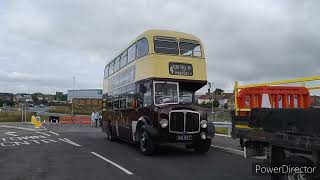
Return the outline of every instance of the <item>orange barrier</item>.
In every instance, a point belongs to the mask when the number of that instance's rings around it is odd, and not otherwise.
[[[76,116],[66,115],[62,115],[60,116],[59,117],[59,123],[64,124],[91,124],[91,117],[89,116]]]
[[[268,95],[271,109],[272,108],[306,108],[310,107],[310,97],[308,89],[305,87],[278,86],[277,86],[260,86],[256,87],[252,87],[244,88],[239,91],[237,95],[238,109],[244,109],[261,108],[262,104],[263,94]],[[240,115],[247,115],[248,111],[246,112],[240,112]]]

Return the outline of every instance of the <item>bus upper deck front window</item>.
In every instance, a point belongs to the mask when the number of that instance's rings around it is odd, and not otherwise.
[[[167,104],[175,104],[179,103],[178,90],[178,83],[164,82],[155,82],[154,89],[155,103],[156,105]]]
[[[156,53],[173,54],[178,55],[179,53],[178,47],[178,43],[176,39],[175,38],[165,37],[155,37],[154,41],[155,51]]]
[[[201,51],[200,44],[196,41],[181,40],[179,43],[180,50],[180,54],[182,55],[189,56],[201,57]]]

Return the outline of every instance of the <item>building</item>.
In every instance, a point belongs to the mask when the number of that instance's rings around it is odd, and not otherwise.
[[[315,95],[310,97],[310,102],[311,106],[315,107],[319,107],[320,105],[320,96],[317,96]]]
[[[32,102],[33,101],[32,98],[31,94],[21,93],[17,93],[19,94],[15,94],[13,98],[13,99],[15,103],[19,103]]]
[[[229,106],[227,107],[232,106],[233,103],[234,105],[234,94],[232,93],[213,94],[213,95],[208,93],[204,95],[202,95],[200,96],[197,101],[198,101],[198,104],[207,103],[211,103],[212,101],[212,97],[214,101],[218,101],[221,106],[225,105],[226,104]]]
[[[72,103],[75,108],[101,108],[102,106],[102,89],[86,89],[82,90],[68,90],[68,96],[67,94],[68,101]]]
[[[63,92],[56,92],[55,99],[57,101],[66,101],[67,100],[66,95],[63,94]]]

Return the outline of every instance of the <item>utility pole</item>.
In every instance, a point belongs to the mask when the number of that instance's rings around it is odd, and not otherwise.
[[[213,109],[213,91],[212,87],[213,83],[209,82],[208,83],[209,88],[209,92],[210,94],[210,89],[212,89],[211,92],[211,104],[212,106],[211,105],[212,111],[212,116],[214,112]]]
[[[72,115],[74,115],[74,111],[73,98],[71,99],[72,111]],[[73,90],[75,90],[75,84],[76,78],[77,77],[73,76]],[[74,94],[74,91],[73,92]]]

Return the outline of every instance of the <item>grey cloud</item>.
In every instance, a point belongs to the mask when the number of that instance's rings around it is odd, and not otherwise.
[[[147,29],[155,28],[175,30],[194,34],[203,40],[207,59],[208,80],[214,82],[216,86],[231,91],[235,79],[244,83],[266,81],[305,76],[318,75],[320,71],[319,50],[320,40],[320,20],[318,22],[320,1],[281,1],[271,0],[252,1],[248,0],[236,1],[227,0],[213,1],[177,1],[151,1],[147,0],[127,1],[123,0],[115,1],[96,0],[92,1],[78,0],[63,1],[51,0],[46,1],[28,0],[19,1],[11,0],[6,2],[0,10],[0,23],[5,25],[0,30],[0,65],[2,71],[12,75],[14,72],[25,75],[33,74],[33,80],[26,76],[12,78],[0,73],[1,84],[11,89],[25,87],[35,91],[34,85],[44,87],[45,91],[65,90],[71,87],[73,75],[77,77],[77,88],[101,88],[104,64],[139,34]]]

